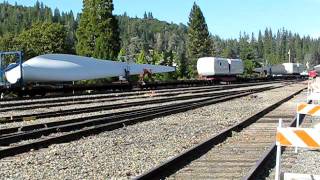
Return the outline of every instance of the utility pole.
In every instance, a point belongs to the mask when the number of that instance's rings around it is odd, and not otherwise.
[[[290,48],[288,53],[289,57],[289,63],[291,63],[291,58],[290,60],[291,56],[291,51]]]

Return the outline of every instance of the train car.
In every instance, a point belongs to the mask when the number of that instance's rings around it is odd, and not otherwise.
[[[286,67],[282,64],[275,64],[277,65],[272,65],[271,67],[270,74],[275,75],[282,75],[287,74]]]
[[[2,84],[1,88],[1,92],[15,92],[18,94],[36,94],[49,92],[77,90],[91,90],[107,88],[116,88],[118,89],[132,87],[130,82],[126,83],[116,84],[112,82],[107,84],[80,85],[76,87],[73,83],[74,81],[99,79],[109,77],[123,76],[127,78],[131,75],[140,75],[147,71],[153,74],[158,73],[172,72],[175,71],[175,67],[145,64],[141,64],[103,60],[80,56],[65,54],[47,54],[35,57],[23,62],[22,59],[22,53],[19,51],[15,52],[0,52],[1,72],[1,80]],[[5,64],[6,60],[2,57],[8,55],[18,57],[16,63]]]
[[[270,65],[259,68],[255,68],[254,71],[260,73],[262,73],[266,75],[277,76],[281,76],[296,75],[300,75],[307,69],[302,64],[298,63],[284,63],[282,64]]]
[[[199,58],[197,62],[197,70],[199,75],[204,76],[212,76],[223,75],[227,75],[229,74],[229,70],[230,68],[228,60],[223,58],[209,57],[202,57],[204,58]]]
[[[243,74],[244,70],[244,68],[242,60],[238,59],[228,59],[228,62],[230,66],[230,69],[229,74],[232,75],[236,75]]]
[[[286,74],[299,75],[306,69],[303,65],[304,64],[296,63],[283,63],[284,68],[285,66]]]
[[[18,63],[9,65],[5,70],[5,74],[6,78],[9,83],[14,84],[21,80],[24,82],[61,82],[85,80],[96,79],[108,77],[136,75],[140,74],[147,70],[153,73],[160,73],[176,71],[174,67],[153,65],[147,64],[142,64],[119,62],[92,58],[73,55],[63,54],[47,54],[32,58],[28,60],[21,64]]]
[[[244,70],[243,64],[242,60],[238,59],[230,59],[214,57],[203,57],[198,59],[197,64],[197,69],[199,76],[200,79],[214,80],[219,81],[234,81],[236,80],[236,76],[242,74]]]
[[[318,66],[314,66],[314,70],[319,74],[320,72],[320,65],[316,65]]]

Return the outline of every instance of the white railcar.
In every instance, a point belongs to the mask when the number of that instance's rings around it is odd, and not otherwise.
[[[282,64],[275,64],[277,65],[272,65],[271,68],[270,74],[277,75],[282,75],[287,74],[285,66]]]
[[[199,58],[197,62],[197,70],[199,75],[202,76],[233,76],[237,75],[242,74],[244,69],[242,60],[238,59],[231,59],[212,57],[202,57],[204,58]]]
[[[300,74],[306,70],[305,66],[299,63],[282,63],[284,64],[279,64],[266,66],[259,68],[255,68],[255,70],[253,71],[263,73],[271,75],[298,75]]]
[[[318,66],[314,66],[314,70],[319,74],[320,72],[320,65],[316,65]]]
[[[230,70],[229,74],[232,75],[236,75],[243,74],[244,70],[244,68],[242,60],[238,59],[228,59],[228,61],[230,65]]]
[[[9,65],[5,72],[6,79],[9,83],[14,84],[18,82],[22,76],[23,82],[54,82],[73,81],[95,79],[118,76],[126,76],[128,72],[132,75],[143,73],[145,68],[153,73],[159,73],[176,71],[174,67],[143,64],[130,63],[111,61],[79,56],[63,54],[47,54],[45,55],[38,56],[24,62],[21,66],[18,64],[14,65]]]
[[[202,57],[204,58],[199,58],[197,62],[197,70],[199,75],[203,76],[207,76],[224,75],[228,75],[229,73],[229,65],[228,60],[223,58],[209,57]]]
[[[286,71],[286,74],[298,74],[302,73],[305,69],[305,68],[302,64],[298,63],[283,63],[284,66]]]

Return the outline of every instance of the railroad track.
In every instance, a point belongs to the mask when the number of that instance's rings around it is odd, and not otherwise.
[[[73,119],[62,121],[56,121],[44,123],[40,123],[32,125],[17,127],[12,128],[0,129],[0,135],[17,132],[20,131],[29,131],[41,128],[50,127],[57,125],[61,125],[68,124],[85,121],[89,118],[93,119],[110,117],[115,118],[119,116],[119,115],[124,116],[128,115],[128,117],[135,115],[138,113],[147,112],[154,110],[160,110],[166,108],[173,108],[180,105],[184,105],[186,103],[184,102],[180,103],[177,103],[169,105],[152,107],[143,109],[131,110],[113,113],[103,113],[99,115],[82,117],[80,118]],[[220,98],[227,96],[236,95],[240,93],[244,93],[248,91],[242,90],[244,91],[235,91],[220,93],[216,93],[208,98],[192,101],[193,102],[198,102],[215,99]],[[47,116],[42,117],[42,115],[36,116],[39,118],[45,118],[54,116],[51,114],[44,114]],[[62,116],[67,114],[69,114],[64,112],[64,113],[59,114]]]
[[[275,172],[270,170],[274,170],[275,166],[276,152],[276,144],[272,143],[265,152],[260,158],[255,165],[251,167],[251,169],[247,175],[244,179],[248,180],[261,179],[265,179],[271,175],[273,176],[271,179],[274,179],[274,173]],[[294,160],[296,159],[298,154],[294,152],[294,148],[292,148],[282,147],[283,161],[287,162],[287,163],[282,164],[282,168],[285,167],[291,167],[295,162]],[[310,127],[312,123],[309,120],[308,122],[304,121],[305,115],[301,115],[299,116],[303,118],[300,121],[300,125],[303,126]],[[288,126],[291,127],[296,127],[296,118],[294,121],[290,122]],[[286,160],[288,160],[289,158],[289,164]]]
[[[199,92],[189,95],[184,95],[176,97],[163,98],[148,100],[144,100],[132,102],[119,103],[104,105],[94,106],[88,107],[76,108],[61,110],[47,112],[39,113],[32,113],[24,115],[10,116],[4,116],[0,118],[0,124],[16,122],[20,122],[26,120],[34,120],[42,118],[49,118],[61,116],[71,115],[83,113],[89,113],[93,112],[109,110],[113,110],[123,108],[133,107],[151,104],[172,102],[182,100],[188,100],[197,98],[201,98],[214,97],[214,98],[221,97],[226,95],[226,93],[238,93],[242,91],[234,90],[234,91],[224,92],[199,93]],[[242,90],[245,91],[247,90]]]
[[[26,110],[38,108],[47,108],[71,105],[82,104],[100,103],[113,101],[127,99],[148,98],[145,96],[146,92],[132,92],[131,93],[105,94],[97,96],[88,96],[72,98],[68,97],[63,99],[46,99],[38,101],[33,100],[31,101],[1,102],[0,106],[0,112],[15,111],[22,110]],[[176,96],[187,93],[199,93],[211,91],[224,90],[236,88],[247,87],[253,86],[271,84],[275,82],[264,82],[262,83],[252,83],[232,85],[215,86],[207,87],[209,86],[202,87],[184,88],[172,90],[156,90],[157,97],[163,97]]]
[[[0,158],[10,156],[28,151],[32,149],[37,149],[49,146],[50,144],[67,142],[81,138],[81,137],[99,133],[105,131],[109,131],[139,122],[150,120],[154,118],[185,111],[196,108],[237,98],[272,89],[269,87],[265,87],[263,88],[256,88],[249,91],[244,91],[236,93],[230,93],[226,95],[218,97],[212,97],[204,99],[191,101],[187,103],[181,103],[153,108],[147,109],[143,111],[129,112],[107,117],[95,118],[97,117],[92,118],[88,117],[86,120],[82,119],[76,122],[66,122],[62,121],[55,124],[42,124],[41,127],[36,128],[35,126],[21,127],[24,131],[17,129],[13,132],[8,130],[2,129],[2,133],[0,137]],[[52,136],[53,133],[57,133],[63,131],[62,135],[56,134]],[[33,139],[35,140],[23,142],[22,140],[28,140]]]
[[[44,96],[28,97],[16,97],[0,99],[0,103],[3,102],[17,101],[26,100],[41,100],[51,98],[63,98],[68,97],[72,98],[75,96],[79,97],[83,96],[94,95],[99,95],[109,93],[114,93],[114,91],[106,91],[102,88],[98,88],[104,91],[104,92],[84,93],[78,93],[74,94],[70,93],[66,95],[67,94],[50,95],[43,97]],[[162,84],[160,90],[165,90],[169,91],[174,89],[189,88],[195,88],[213,86],[218,87],[223,85],[213,84],[215,85],[208,83],[210,84],[203,83],[205,84],[191,85],[193,84],[188,85],[186,84],[181,86],[177,86],[173,82],[173,88],[171,84],[167,87],[163,85]],[[258,81],[238,82],[231,85],[237,85],[253,83],[273,83],[286,81],[289,82],[293,80],[271,80],[273,81],[267,80],[258,80]],[[127,96],[127,94],[139,94],[139,93],[148,91],[151,89],[142,89],[144,90],[138,89],[139,90],[135,89],[129,91],[120,91],[116,93],[120,96],[123,96],[121,95]]]
[[[249,177],[248,173],[251,173],[262,155],[265,155],[265,151],[275,142],[275,133],[279,118],[283,119],[285,124],[289,125],[295,122],[295,104],[285,103],[303,90],[300,90],[261,111],[249,118],[229,128],[224,130],[206,141],[180,154],[143,174],[135,179],[162,179],[169,177],[168,179],[241,179],[246,176],[249,179],[255,179],[256,176]]]

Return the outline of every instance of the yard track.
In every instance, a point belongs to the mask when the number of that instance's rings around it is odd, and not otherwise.
[[[37,149],[49,146],[51,144],[73,141],[82,137],[99,133],[105,131],[109,131],[139,122],[144,121],[151,120],[155,118],[180,112],[182,112],[196,108],[229,100],[272,89],[276,87],[265,87],[261,88],[254,88],[249,90],[243,91],[224,93],[224,96],[219,96],[209,97],[205,99],[191,101],[187,103],[178,103],[171,105],[167,105],[154,108],[149,108],[142,111],[138,111],[109,115],[105,115],[105,117],[95,117],[83,119],[63,121],[50,124],[42,124],[37,127],[34,125],[27,127],[22,127],[14,129],[14,131],[3,129],[0,138],[1,147],[0,148],[0,158],[10,156],[28,151],[32,149]],[[28,140],[26,142],[21,140]]]
[[[302,89],[257,113],[249,118],[229,128],[222,131],[216,135],[200,144],[180,154],[158,166],[139,176],[135,179],[162,179],[168,177],[171,179],[241,179],[248,176],[248,173],[251,173],[253,168],[265,152],[275,141],[275,133],[279,118],[283,119],[286,125],[294,123],[295,119],[295,106],[288,110],[288,104],[281,105],[286,102],[302,91]]]
[[[148,100],[143,99],[132,102],[117,103],[113,103],[104,105],[99,105],[80,107],[68,108],[64,109],[60,108],[60,109],[47,112],[43,112],[29,113],[22,115],[14,115],[4,116],[0,117],[0,124],[27,121],[33,121],[37,119],[44,118],[49,118],[63,116],[85,113],[95,112],[99,111],[112,110],[123,108],[135,107],[138,106],[151,104],[162,103],[172,102],[182,100],[190,100],[196,98],[201,98],[214,97],[223,96],[228,93],[236,93],[240,92],[236,90],[227,92],[223,92],[223,90],[238,88],[237,86],[229,86],[225,89],[218,89],[220,90],[214,89],[211,93],[208,89],[204,90],[189,91],[179,92],[179,96],[175,96],[176,92],[172,92],[170,96],[164,95],[166,97],[162,97],[159,93],[160,98]],[[242,87],[250,87],[256,85],[249,84],[251,85],[241,86]],[[44,108],[47,106],[41,106]],[[82,103],[85,104],[87,103]]]

